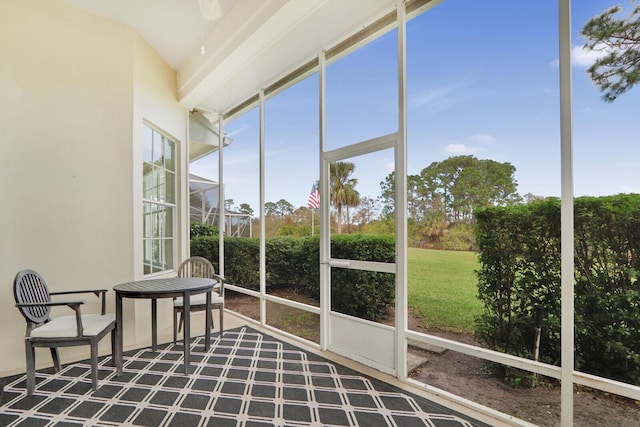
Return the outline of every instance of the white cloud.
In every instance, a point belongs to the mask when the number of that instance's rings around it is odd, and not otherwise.
[[[425,107],[433,112],[438,112],[446,110],[455,104],[449,96],[450,91],[444,90],[429,90],[409,95],[408,100],[408,104],[409,108],[414,108]]]
[[[443,152],[448,154],[455,155],[471,155],[485,152],[486,150],[485,148],[476,146],[466,145],[467,144],[452,143],[444,147]]]
[[[571,56],[572,66],[576,66],[586,68],[590,67],[596,60],[608,54],[610,50],[605,50],[603,46],[597,46],[595,50],[590,50],[584,49],[582,45],[577,45],[572,47]],[[549,64],[553,67],[559,67],[559,59],[556,59]]]
[[[597,50],[589,50],[585,49],[581,46],[574,46],[571,51],[572,63],[578,66],[585,67],[585,68],[590,66],[598,59],[606,55],[608,52],[599,49]]]
[[[467,138],[471,141],[482,144],[491,144],[496,142],[495,138],[488,134],[476,134],[469,137]]]
[[[444,111],[459,103],[461,90],[466,86],[468,86],[468,83],[461,83],[435,89],[420,91],[408,94],[408,108],[419,108],[423,107],[433,113]]]

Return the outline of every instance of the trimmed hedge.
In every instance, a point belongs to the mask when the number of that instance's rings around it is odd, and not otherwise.
[[[304,238],[282,237],[267,238],[265,242],[266,258],[266,284],[268,289],[283,287],[299,289],[318,302],[320,294],[319,275],[319,239],[316,235]],[[332,272],[332,310],[361,317],[372,320],[376,320],[384,316],[388,305],[393,304],[395,297],[395,278],[393,274],[334,268]],[[231,283],[253,290],[259,290],[259,238],[235,238],[225,237],[225,275]],[[383,236],[359,235],[338,235],[332,237],[332,257],[383,262],[395,262],[395,240],[391,237]],[[191,239],[191,255],[196,256],[203,256],[211,260],[218,271],[218,236],[202,236]]]
[[[395,299],[395,274],[334,268],[332,268],[332,309],[341,313],[356,315],[366,319],[377,320],[385,315],[387,305],[393,303]],[[395,262],[395,238],[388,236],[354,235],[337,235],[332,237],[331,248],[332,252],[331,256],[337,258],[383,262]]]
[[[190,221],[190,238],[201,236],[217,236],[219,232],[218,227],[204,223],[196,221]]]
[[[479,297],[486,307],[476,323],[476,337],[491,348],[524,357],[532,358],[535,329],[534,308],[538,303],[544,307],[544,321],[541,338],[540,360],[553,364],[560,363],[560,201],[556,198],[524,205],[490,208],[476,211],[478,245],[480,250]],[[575,368],[585,372],[636,384],[640,383],[640,286],[638,279],[640,268],[640,195],[619,195],[596,198],[584,197],[574,199],[575,225]]]

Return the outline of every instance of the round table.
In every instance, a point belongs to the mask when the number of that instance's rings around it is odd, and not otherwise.
[[[208,326],[211,322],[211,291],[216,283],[215,279],[183,277],[148,279],[123,283],[113,287],[116,294],[116,338],[114,356],[117,376],[122,376],[123,358],[123,327],[122,298],[151,299],[152,303],[152,351],[157,351],[157,298],[166,298],[183,297],[185,314],[190,312],[190,295],[207,292],[206,305],[206,321]],[[190,315],[184,315],[184,361],[185,373],[188,374],[190,369]],[[210,333],[209,328],[205,328],[205,349],[210,350]]]

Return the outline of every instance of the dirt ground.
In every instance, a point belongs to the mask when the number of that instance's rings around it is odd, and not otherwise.
[[[554,380],[539,378],[537,387],[513,387],[502,380],[491,375],[487,362],[474,357],[451,351],[440,354],[431,353],[425,354],[428,361],[412,371],[409,375],[414,379],[441,389],[540,426],[560,426],[560,384]],[[588,426],[635,427],[640,426],[640,404],[631,400],[583,388],[577,388],[574,392],[574,426]],[[434,330],[428,330],[431,334],[471,344],[475,344],[472,336]]]
[[[420,354],[426,361],[411,372],[410,376],[416,380],[540,426],[560,426],[560,385],[555,380],[539,378],[535,387],[513,387],[490,373],[490,365],[483,360],[452,351],[432,352],[410,347],[410,351]],[[574,394],[574,426],[587,426],[635,427],[640,426],[640,403],[601,392],[576,387]],[[306,316],[300,316],[301,311],[278,304],[275,310],[267,308],[268,324],[295,334],[296,323],[300,323],[300,328],[307,339],[318,342],[317,325],[309,325],[317,321]],[[228,292],[225,299],[225,307],[255,319],[259,319],[259,307],[254,298]],[[415,316],[409,316],[409,329],[424,332],[475,345],[473,336],[428,328],[421,319]],[[304,296],[280,290],[276,295],[299,301],[304,301]],[[292,320],[300,318],[299,322]]]

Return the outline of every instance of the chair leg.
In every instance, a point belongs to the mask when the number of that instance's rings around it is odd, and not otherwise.
[[[26,378],[27,395],[31,396],[33,394],[35,387],[35,350],[30,341],[25,339],[26,361],[26,371],[27,369]]]
[[[97,389],[98,383],[98,343],[96,339],[93,339],[90,343],[90,353],[91,371],[92,387],[94,391]]]
[[[224,305],[220,305],[219,308],[220,314],[219,312],[220,322],[219,320],[220,326],[220,336],[222,337],[224,329],[223,319],[224,311]]]
[[[53,361],[54,367],[54,372],[58,373],[61,369],[60,359],[59,356],[58,349],[55,347],[50,347],[50,350]]]
[[[174,308],[173,311],[173,344],[176,345],[177,335],[177,319],[178,313],[177,309]]]
[[[111,358],[112,364],[115,368],[116,365],[115,360],[115,356],[116,336],[116,329],[114,328],[111,332]]]
[[[182,330],[182,328],[184,321],[184,310],[179,312],[178,333],[179,332]]]

